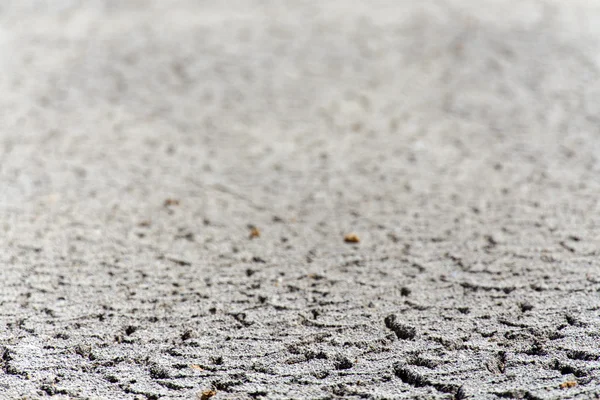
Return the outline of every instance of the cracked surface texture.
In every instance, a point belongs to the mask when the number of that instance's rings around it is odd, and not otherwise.
[[[0,4],[0,398],[173,399],[359,399],[587,399],[600,397],[600,202],[600,77],[600,2],[544,0],[346,1],[161,1],[65,0],[53,2],[10,0]],[[360,243],[346,243],[343,236],[355,233]]]

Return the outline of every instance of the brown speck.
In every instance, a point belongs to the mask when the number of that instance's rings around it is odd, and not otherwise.
[[[577,386],[577,382],[575,381],[565,381],[567,382],[563,382],[560,386],[561,389],[573,388],[573,387]]]
[[[360,238],[355,234],[353,233],[351,233],[344,236],[344,241],[347,243],[358,243],[360,242]]]
[[[139,222],[138,226],[141,227],[150,227],[151,223],[149,220],[145,220],[140,222]]]
[[[180,201],[176,199],[170,198],[169,198],[165,200],[164,205],[166,207],[172,206],[176,206],[180,204]]]
[[[250,228],[250,232],[249,237],[251,239],[259,238],[260,236],[260,230],[257,228],[253,226]]]
[[[203,391],[202,391],[200,396],[200,400],[207,400],[216,395],[216,390],[205,390]]]
[[[193,364],[189,366],[191,367],[189,368],[195,369],[199,371],[204,371],[204,370],[201,366],[194,364]]]

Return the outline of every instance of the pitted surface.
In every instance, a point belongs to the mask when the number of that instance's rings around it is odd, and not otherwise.
[[[593,1],[324,1],[87,1],[64,0],[47,6],[35,1],[6,1],[0,8],[0,223],[2,247],[0,254],[0,398],[64,397],[121,399],[200,398],[204,390],[216,390],[215,399],[265,398],[584,399],[600,397],[599,211],[600,89],[598,74],[600,3]],[[356,233],[361,243],[344,243],[345,234]]]

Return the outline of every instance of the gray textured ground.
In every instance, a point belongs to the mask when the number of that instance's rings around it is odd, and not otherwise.
[[[0,3],[0,356],[0,399],[47,397],[124,399],[193,398],[203,390],[216,389],[215,399],[286,398],[556,399],[600,397],[600,178],[600,1],[345,1],[14,1]],[[355,231],[361,243],[344,244],[343,236]],[[250,240],[250,224],[259,228],[261,236]]]

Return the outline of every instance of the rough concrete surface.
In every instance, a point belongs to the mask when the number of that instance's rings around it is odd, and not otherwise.
[[[0,399],[56,397],[79,399],[402,399],[587,399],[600,397],[600,79],[600,1],[503,0],[145,1],[6,0],[0,8]],[[346,243],[343,236],[354,233],[360,243]]]

